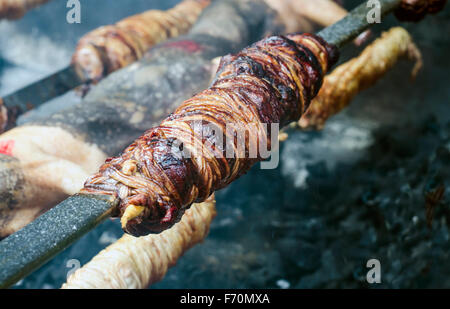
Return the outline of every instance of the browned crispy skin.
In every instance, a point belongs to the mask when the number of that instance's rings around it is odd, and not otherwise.
[[[185,0],[171,9],[166,11],[152,10],[127,18],[114,25],[109,25],[101,27],[87,34],[81,38],[72,59],[72,63],[76,64],[80,71],[84,74],[87,79],[97,82],[108,74],[132,63],[141,58],[148,49],[157,44],[169,38],[173,37],[186,33],[195,22],[202,11],[210,2],[210,0]]]
[[[22,17],[28,11],[51,0],[0,0],[0,19],[18,19]]]
[[[266,142],[270,150],[270,132],[263,131],[263,125],[277,123],[282,126],[300,117],[320,89],[323,76],[338,57],[337,49],[316,36],[308,34],[294,34],[286,36],[272,36],[256,43],[236,55],[224,57],[212,87],[186,101],[158,127],[152,128],[125,150],[121,156],[108,159],[97,174],[88,179],[82,192],[91,193],[109,194],[119,199],[120,203],[116,215],[122,217],[122,226],[126,232],[138,236],[163,231],[179,221],[185,210],[194,202],[202,202],[216,190],[224,187],[248,171],[253,164],[262,160],[259,151],[255,158],[246,156],[251,142]],[[245,143],[245,150],[241,152],[234,137],[227,147],[219,146],[218,139],[223,138],[227,129],[225,125],[248,129],[249,141]],[[214,135],[210,127],[217,128],[220,133]],[[228,147],[232,147],[235,151],[230,155]],[[196,125],[199,120],[202,126]]]
[[[315,128],[322,128],[328,118],[344,109],[358,93],[371,86],[377,82],[383,76],[402,58],[407,58],[415,61],[415,65],[412,72],[414,78],[422,64],[422,60],[420,52],[417,48],[408,32],[404,28],[396,27],[382,34],[382,37],[376,40],[370,45],[357,57],[341,65],[335,69],[329,75],[325,77],[323,85],[319,93],[312,103],[310,107],[300,120],[299,125],[302,129]]]

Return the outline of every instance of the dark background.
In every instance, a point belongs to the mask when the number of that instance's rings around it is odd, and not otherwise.
[[[319,132],[289,131],[289,139],[281,147],[280,167],[273,170],[261,170],[258,165],[248,174],[217,194],[218,214],[204,243],[190,250],[155,288],[431,288],[450,288],[449,242],[450,210],[449,204],[450,158],[449,66],[450,44],[450,9],[448,4],[446,10],[417,24],[403,24],[410,32],[424,56],[424,68],[413,83],[409,78],[411,63],[401,62],[375,86],[359,95],[348,109],[328,122],[326,128]],[[82,23],[70,25],[66,21],[66,0],[56,0],[29,13],[21,21],[0,23],[0,96],[68,64],[78,38],[87,31],[101,25],[111,23],[129,15],[151,8],[166,9],[179,1],[156,0],[82,0]],[[77,259],[83,264],[122,234],[118,222],[108,220],[40,269],[17,284],[15,288],[59,288],[68,273],[67,261]],[[425,213],[425,195],[440,186],[445,186],[444,198],[436,207],[431,227],[427,227]],[[373,257],[381,262],[381,284],[369,285],[366,281],[366,262]],[[391,15],[374,28],[375,34],[398,23]],[[344,49],[342,59],[347,59],[359,50],[350,46]],[[361,2],[347,0],[344,5],[349,9]],[[42,110],[42,116],[52,110],[51,104]]]

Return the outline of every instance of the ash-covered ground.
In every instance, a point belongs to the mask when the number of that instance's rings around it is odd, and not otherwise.
[[[191,249],[155,288],[450,288],[450,266],[448,262],[450,251],[450,101],[450,58],[450,8],[448,4],[446,10],[417,24],[404,24],[410,31],[423,54],[425,67],[413,83],[409,78],[411,64],[403,61],[377,85],[359,95],[347,110],[329,121],[325,129],[319,132],[288,131],[289,139],[281,145],[280,166],[274,170],[261,170],[258,165],[248,174],[217,194],[218,214],[204,243]],[[106,5],[106,0],[90,0],[83,9],[83,23],[79,25],[66,25],[64,1],[55,1],[28,14],[25,19],[14,23],[0,23],[0,54],[3,59],[0,69],[0,95],[68,63],[77,38],[87,30],[145,9],[170,7],[175,1],[152,1],[122,0],[120,6]],[[121,236],[122,232],[117,221],[107,221],[34,273],[17,284],[15,288],[58,288],[64,281],[74,259],[86,263],[100,250]],[[381,264],[381,284],[368,284],[366,262],[377,258]],[[439,189],[444,190],[443,198],[433,204],[432,221],[427,215],[431,195]],[[376,33],[398,23],[390,16],[374,29]],[[347,47],[343,53],[343,60],[356,53],[355,47]],[[346,8],[351,8],[361,1],[345,1]],[[93,12],[96,5],[104,8],[102,16]],[[60,106],[43,108],[42,115]]]

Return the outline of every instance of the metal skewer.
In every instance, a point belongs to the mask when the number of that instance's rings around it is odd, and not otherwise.
[[[27,275],[63,250],[105,219],[109,217],[117,202],[109,196],[77,194],[65,200],[19,231],[0,242],[0,288],[7,288]],[[328,42],[341,47],[371,26],[367,19],[367,15],[370,9],[365,2],[347,14],[345,18],[333,25],[317,33]],[[401,0],[380,0],[381,8],[381,16],[388,14],[400,5]]]
[[[354,9],[344,18],[332,25],[323,29],[320,32],[316,33],[328,42],[328,43],[333,44],[340,48],[354,39],[360,34],[372,26],[373,24],[369,23],[366,16],[371,8],[367,6],[367,2],[365,2]],[[379,1],[381,5],[380,12],[381,17],[383,17],[396,9],[403,0],[382,0],[384,1]]]
[[[46,102],[67,92],[72,89],[90,81],[82,76],[73,65],[70,65],[48,76],[14,92],[7,95],[0,99],[0,103],[4,105],[8,111],[8,128],[14,125],[17,117],[26,112],[45,103]]]

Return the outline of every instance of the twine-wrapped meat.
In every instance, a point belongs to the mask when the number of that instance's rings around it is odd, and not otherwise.
[[[185,0],[171,9],[166,11],[152,10],[136,15],[127,18],[115,24],[101,27],[87,34],[81,38],[72,59],[72,63],[85,75],[86,79],[97,82],[105,76],[110,73],[126,66],[141,58],[147,50],[156,44],[169,38],[174,37],[187,32],[203,10],[210,2],[210,0]]]
[[[272,36],[256,43],[236,55],[223,58],[216,78],[211,87],[185,102],[159,126],[151,129],[138,139],[118,157],[108,159],[96,174],[88,179],[82,192],[86,193],[109,194],[120,200],[115,216],[120,216],[123,229],[128,233],[137,236],[163,231],[179,221],[184,212],[192,203],[205,201],[214,191],[224,187],[248,171],[253,164],[263,159],[259,151],[254,157],[248,156],[251,144],[265,142],[270,150],[271,132],[264,130],[264,124],[275,124],[285,125],[301,116],[319,90],[322,83],[323,76],[338,59],[337,49],[318,37],[310,34],[293,34],[286,36]],[[242,148],[235,136],[227,136],[227,126],[247,130],[249,137]],[[220,137],[227,139],[227,146],[219,144]]]

